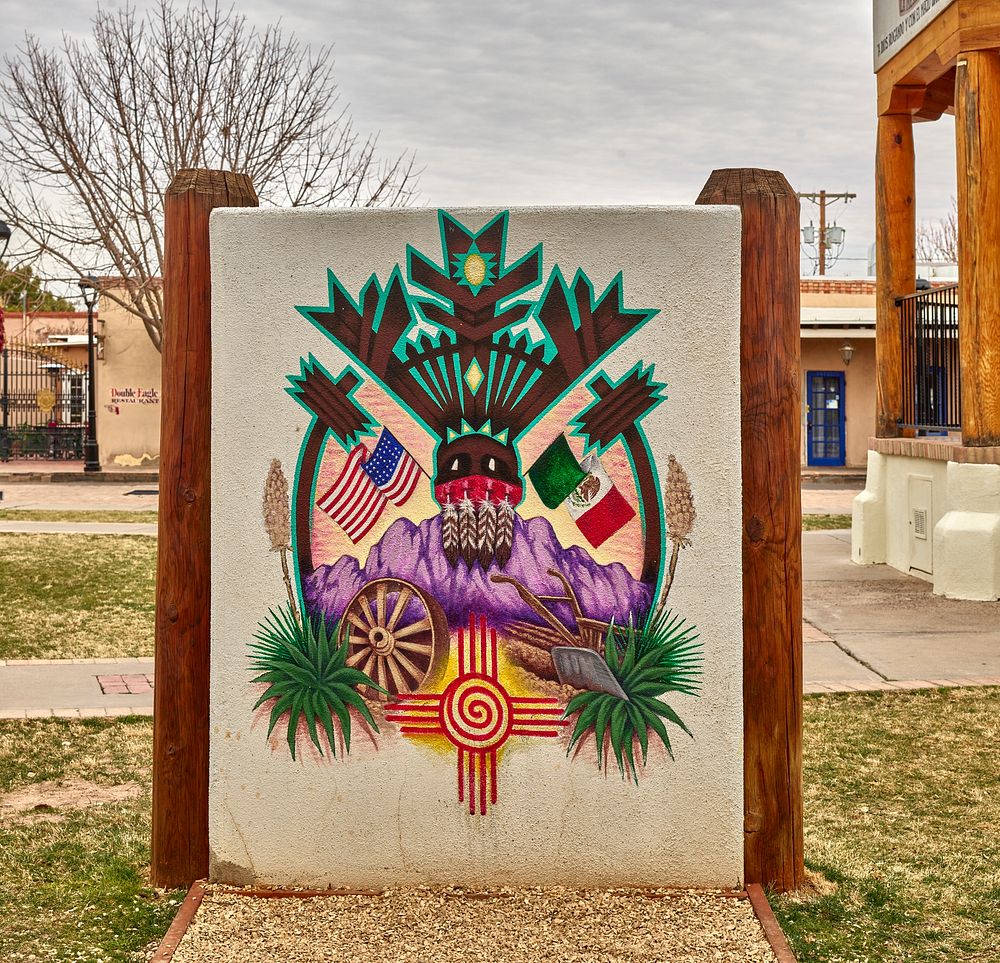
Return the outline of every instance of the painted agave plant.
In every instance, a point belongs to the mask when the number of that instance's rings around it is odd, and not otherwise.
[[[346,664],[348,643],[346,639],[339,644],[337,627],[330,628],[322,618],[300,620],[290,604],[269,613],[251,642],[251,670],[258,673],[251,682],[267,684],[267,688],[254,705],[254,710],[272,701],[267,737],[271,735],[280,720],[286,719],[288,746],[293,760],[296,755],[296,743],[299,721],[305,719],[310,739],[322,756],[323,748],[319,733],[322,726],[331,751],[336,757],[337,729],[343,737],[345,753],[350,751],[352,710],[357,713],[377,732],[378,728],[366,703],[356,690],[360,686],[367,686],[374,691],[384,691],[363,672]]]
[[[692,734],[677,712],[662,698],[671,692],[698,696],[701,686],[702,663],[701,648],[695,628],[670,611],[658,606],[643,621],[640,627],[610,627],[605,640],[605,661],[628,698],[606,692],[586,691],[575,696],[566,707],[566,718],[577,716],[568,751],[572,751],[581,740],[592,738],[596,746],[598,767],[606,770],[612,753],[623,779],[629,775],[637,784],[639,775],[634,750],[639,749],[643,768],[646,763],[650,735],[660,740],[673,760],[674,755],[668,726],[675,726],[692,738]]]

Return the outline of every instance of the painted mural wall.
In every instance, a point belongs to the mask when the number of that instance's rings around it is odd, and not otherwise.
[[[741,612],[739,406],[739,211],[703,208],[444,210],[350,212],[220,211],[213,216],[213,503],[211,853],[217,880],[317,886],[441,883],[736,884],[742,875]]]

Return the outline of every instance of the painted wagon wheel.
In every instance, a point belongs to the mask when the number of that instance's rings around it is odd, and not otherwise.
[[[341,638],[349,641],[347,664],[364,672],[392,695],[416,691],[425,681],[434,682],[445,669],[449,657],[450,637],[446,616],[438,602],[418,587],[403,580],[384,578],[371,581],[363,587],[345,609],[341,624]],[[370,689],[368,694],[386,702],[390,697]]]

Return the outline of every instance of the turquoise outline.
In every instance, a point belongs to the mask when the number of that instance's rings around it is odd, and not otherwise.
[[[469,239],[470,245],[475,244],[482,235],[499,221],[503,222],[496,269],[497,275],[491,286],[532,258],[536,258],[538,267],[538,281],[524,285],[497,301],[493,311],[495,318],[521,304],[528,305],[534,302],[519,302],[512,300],[542,284],[543,246],[540,242],[506,268],[507,237],[509,222],[509,210],[502,211],[493,217],[477,232],[470,231],[465,225],[442,209],[438,209],[438,225],[441,248],[445,263],[441,266],[410,244],[406,244],[405,255],[407,267],[407,282],[428,297],[414,296],[415,303],[426,300],[434,304],[454,317],[454,302],[441,294],[414,281],[412,275],[412,258],[416,258],[444,278],[454,281],[447,263],[448,251],[445,230],[446,221],[454,226]]]
[[[492,287],[498,279],[497,269],[495,263],[497,256],[492,252],[484,252],[479,249],[477,242],[473,240],[468,250],[464,254],[453,254],[451,257],[454,262],[454,272],[450,276],[451,280],[457,282],[458,286],[463,286],[469,289],[476,298],[483,287]],[[465,264],[472,255],[478,256],[484,263],[484,278],[481,283],[474,285],[465,278]]]
[[[666,524],[662,486],[657,469],[657,462],[654,457],[644,430],[640,423],[635,423],[638,435],[646,451],[654,470],[656,508],[660,518],[661,532],[659,560],[657,568],[657,579],[651,598],[651,604],[655,606],[662,586],[665,572],[667,545],[669,538]],[[646,512],[640,487],[637,482],[637,472],[632,452],[629,447],[619,435],[616,440],[620,439],[629,461],[633,476],[633,480],[639,504],[639,517],[645,520]],[[645,538],[645,526],[642,532]]]
[[[312,371],[318,370],[333,384],[338,385],[347,373],[351,373],[357,378],[359,383],[347,392],[347,396],[354,404],[365,423],[363,428],[351,433],[342,440],[333,430],[327,429],[327,434],[331,435],[344,450],[348,452],[357,445],[362,437],[373,436],[379,423],[353,396],[365,380],[348,364],[335,379],[329,372],[310,352],[306,358],[300,357],[300,372],[296,375],[287,375],[285,379],[291,383],[283,389],[316,420],[316,416],[306,405],[301,396],[301,385],[294,379],[303,379]]]
[[[298,503],[297,494],[299,489],[302,464],[308,442],[318,423],[318,418],[314,416],[311,420],[310,425],[304,435],[296,462],[290,509],[291,547],[296,594],[300,611],[304,619],[308,617],[304,596],[301,573],[299,564],[297,510]],[[310,542],[313,528],[311,515],[315,505],[316,484],[323,460],[322,453],[316,462],[316,467],[310,483],[310,517],[308,526]],[[326,442],[329,431],[324,431],[320,442],[321,452],[325,454]]]
[[[602,445],[592,441],[587,433],[583,430],[581,422],[587,412],[603,400],[592,385],[597,376],[602,376],[614,388],[636,373],[640,376],[653,391],[651,406],[643,413],[642,418],[649,414],[670,397],[662,392],[667,387],[667,383],[654,382],[655,364],[651,364],[648,368],[643,369],[643,362],[639,361],[616,382],[603,369],[590,379],[586,386],[594,396],[594,401],[589,404],[568,422],[571,437],[578,437],[584,440],[584,455],[595,449],[600,456],[619,439],[625,444],[621,431]]]
[[[417,345],[426,337],[438,348],[444,334],[453,345],[457,344],[455,333],[426,318],[421,304],[432,304],[454,318],[454,302],[413,280],[412,273],[413,258],[418,258],[442,277],[454,281],[450,271],[445,233],[446,222],[452,224],[473,243],[498,221],[503,221],[498,258],[497,281],[530,259],[537,259],[539,280],[523,286],[495,303],[494,318],[520,305],[532,308],[521,317],[494,332],[493,343],[499,347],[505,337],[512,346],[523,336],[529,347],[535,348],[542,344],[542,363],[549,363],[558,350],[538,312],[555,283],[560,284],[575,330],[580,328],[579,312],[573,290],[581,279],[587,287],[591,310],[603,301],[617,285],[617,309],[620,314],[641,317],[637,325],[602,352],[600,357],[567,386],[517,435],[508,439],[521,475],[521,460],[517,445],[542,419],[572,391],[598,374],[603,375],[613,385],[617,384],[600,365],[660,312],[658,308],[625,308],[623,270],[617,273],[597,298],[593,282],[582,268],[577,267],[570,285],[558,264],[554,264],[546,280],[542,281],[543,245],[539,243],[505,269],[509,210],[504,210],[492,218],[475,234],[443,209],[438,209],[438,224],[444,265],[438,265],[411,244],[405,245],[406,283],[399,263],[394,266],[383,288],[374,272],[360,289],[358,301],[354,300],[331,268],[327,268],[329,304],[324,306],[295,306],[296,310],[350,358],[436,441],[433,458],[446,441],[342,343],[321,325],[309,312],[328,312],[335,307],[337,294],[346,299],[357,314],[363,314],[362,306],[373,290],[377,293],[378,301],[372,325],[372,332],[377,333],[393,281],[398,280],[411,321],[391,349],[400,361],[408,362],[407,348],[409,344]],[[584,438],[586,454],[591,448],[598,448],[599,455],[620,439],[629,459],[634,481],[637,477],[633,455],[620,433],[602,447],[593,444],[576,422],[589,406],[569,423],[571,436]],[[532,319],[543,334],[543,342],[531,342],[526,331],[515,337],[510,330],[513,325],[525,323]],[[435,337],[424,331],[416,341],[410,342],[408,336],[421,317],[438,329]],[[301,465],[306,443],[317,421],[314,416],[302,444],[296,468],[293,491],[298,492]],[[464,414],[464,375],[459,369],[459,360],[456,353],[453,357],[460,405]],[[508,354],[496,383],[493,401],[498,403],[511,358]],[[666,538],[661,541],[659,572],[654,594],[655,599],[662,584],[666,547]],[[636,421],[637,433],[655,470],[657,466],[642,425]],[[656,511],[660,514],[661,527],[666,531],[661,484],[656,487]],[[495,375],[495,355],[491,352],[487,383],[487,406]],[[436,405],[441,407],[412,364],[409,368],[411,374]],[[544,283],[541,295],[535,300],[517,301],[513,300]],[[644,371],[639,361],[625,376],[638,371],[650,380],[655,366]],[[293,498],[292,516],[293,530],[293,557],[297,557],[296,520]],[[523,360],[506,391],[505,400],[509,397],[524,366]],[[322,459],[317,460],[316,476],[311,480],[310,503],[314,501],[316,479]],[[646,517],[641,493],[636,482],[641,517]],[[301,603],[301,580],[296,566],[296,579]],[[666,399],[665,395],[658,398],[646,415]],[[407,287],[407,283],[423,294],[413,294]],[[367,428],[365,435],[374,434],[373,428]],[[519,403],[530,384],[518,396]],[[368,413],[363,414],[376,425]],[[665,386],[655,385],[658,390]]]

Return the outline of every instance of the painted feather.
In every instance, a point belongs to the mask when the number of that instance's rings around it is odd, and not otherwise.
[[[459,504],[458,512],[459,542],[461,556],[470,570],[478,555],[478,529],[475,506],[467,494]]]
[[[450,566],[454,567],[457,563],[460,554],[459,539],[459,524],[458,513],[453,503],[449,502],[444,506],[442,514],[442,547],[444,555]]]
[[[497,529],[497,507],[487,499],[479,505],[477,513],[478,545],[478,557],[484,572],[487,571],[494,558]]]
[[[504,569],[512,554],[514,510],[508,501],[505,500],[497,506],[497,520],[494,556],[499,568]]]

